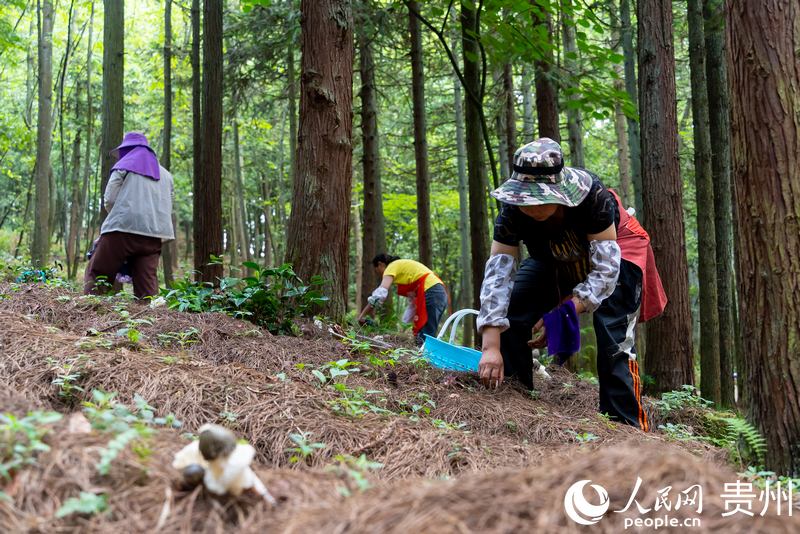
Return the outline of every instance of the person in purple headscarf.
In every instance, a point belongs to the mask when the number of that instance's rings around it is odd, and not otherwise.
[[[160,166],[157,157],[143,134],[135,132],[125,133],[123,141],[114,151],[119,159],[113,167],[104,194],[104,200],[108,214],[101,228],[101,235],[86,271],[84,292],[88,294],[106,291],[124,264],[129,266],[135,296],[140,299],[159,294],[157,271],[162,242],[173,240],[172,207],[174,195],[173,178],[167,170]],[[100,286],[96,281],[102,276],[107,283]]]

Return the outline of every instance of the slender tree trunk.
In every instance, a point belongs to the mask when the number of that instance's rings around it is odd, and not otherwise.
[[[266,174],[262,174],[261,179],[262,199],[264,223],[264,259],[263,264],[268,267],[272,265],[274,259],[277,255],[274,250],[275,244],[273,243],[271,215],[272,205],[270,185]]]
[[[690,57],[694,152],[695,184],[697,212],[697,226],[699,264],[698,268],[699,288],[701,391],[704,397],[719,404],[721,400],[720,385],[719,323],[717,306],[716,249],[714,223],[714,209],[708,99],[706,80],[706,63],[701,0],[688,0],[689,49]]]
[[[500,113],[496,116],[495,121],[496,132],[498,139],[498,162],[500,169],[500,179],[505,182],[510,176],[510,172],[511,164],[508,157],[508,151],[506,133],[505,115]]]
[[[197,193],[203,188],[202,165],[202,105],[201,96],[202,92],[201,85],[201,17],[199,0],[192,0],[190,13],[192,34],[191,63],[192,107],[192,155],[193,211],[192,222],[186,221],[185,226],[186,248],[186,261],[191,249],[193,260],[196,247],[194,241],[195,222],[197,218],[198,202]],[[190,225],[193,232],[189,233]]]
[[[632,192],[631,177],[630,158],[628,148],[629,148],[628,141],[626,137],[626,120],[621,105],[617,102],[614,107],[614,118],[617,147],[617,156],[619,172],[620,190],[620,195],[624,205],[627,207],[634,205],[634,201]],[[625,90],[621,80],[619,84],[615,83],[615,90]]]
[[[33,266],[41,269],[49,262],[50,240],[49,222],[50,218],[50,158],[52,126],[52,54],[53,8],[52,0],[44,0],[38,4],[37,14],[39,18],[38,45],[38,71],[39,75],[38,96],[37,145],[35,171],[35,207],[34,228],[31,255]]]
[[[69,279],[73,279],[76,273],[79,235],[80,229],[80,225],[79,220],[82,213],[83,207],[81,203],[81,196],[82,184],[80,178],[80,157],[81,131],[77,129],[73,143],[73,151],[71,163],[71,194],[68,227],[68,234],[65,240],[65,251],[67,267],[67,275]],[[76,116],[78,108],[76,105]]]
[[[466,149],[468,169],[470,226],[471,235],[473,308],[480,308],[479,296],[483,277],[484,265],[489,253],[487,219],[487,202],[486,198],[487,180],[481,136],[481,124],[479,103],[468,97],[465,108]],[[478,34],[475,4],[468,0],[461,0],[462,45],[464,66],[463,73],[466,90],[474,94],[480,94],[480,68],[476,60],[480,55],[478,44],[474,36]]]
[[[555,64],[554,56],[552,50],[543,51],[542,58],[535,61],[535,72],[536,104],[538,123],[539,137],[548,137],[560,143],[559,115],[557,91],[552,69]],[[534,25],[544,26],[549,37],[549,42],[554,42],[552,18],[551,14],[538,5],[538,0],[531,0],[532,4],[537,7],[532,13]]]
[[[459,293],[460,297],[459,308],[469,308],[473,306],[470,250],[468,190],[468,181],[466,167],[467,157],[466,153],[463,103],[461,83],[457,76],[453,72],[454,100],[458,178],[459,212],[460,260],[460,268]],[[468,347],[473,346],[473,329],[470,324],[464,324],[462,344]],[[453,29],[452,45],[453,53],[458,55],[459,45],[458,33]]]
[[[352,164],[352,113],[353,23],[350,2],[343,0],[301,0],[302,48],[301,107],[294,191],[290,218],[287,255],[299,276],[306,280],[320,274],[331,281],[326,313],[335,320],[341,319],[346,312],[348,277],[348,242]]]
[[[621,33],[624,58],[625,88],[637,114],[639,106],[637,93],[636,62],[636,54],[633,43],[633,28],[631,20],[630,0],[620,0],[620,11]],[[643,197],[641,143],[642,143],[639,123],[636,119],[629,116],[627,123],[628,144],[630,149],[631,167],[631,173],[633,185],[636,211],[640,219],[645,216]]]
[[[428,157],[424,86],[424,74],[422,52],[422,42],[420,22],[413,12],[420,9],[417,1],[409,1],[409,24],[412,76],[412,94],[414,125],[414,137],[416,177],[417,218],[419,253],[419,258],[422,263],[428,266],[432,266],[432,237],[430,207],[430,179],[428,165]]]
[[[366,270],[363,267],[365,263],[364,258],[362,227],[358,200],[354,190],[352,201],[352,211],[351,215],[352,221],[352,229],[355,253],[355,259],[356,271],[355,284],[356,292],[355,299],[356,307],[361,308],[361,302],[366,300],[365,291],[370,291],[371,288],[367,289],[368,285],[364,283],[364,279],[372,269]]]
[[[361,23],[357,32],[359,44],[361,87],[360,95],[361,105],[361,123],[363,154],[362,166],[363,172],[363,215],[360,270],[362,274],[356,304],[361,310],[366,304],[366,299],[376,285],[377,281],[373,273],[372,258],[379,253],[385,252],[386,245],[385,238],[381,192],[379,137],[377,118],[377,97],[375,83],[374,63],[372,49],[372,36],[367,34],[368,25]]]
[[[83,224],[84,213],[86,213],[87,226],[91,225],[91,214],[98,212],[94,209],[87,211],[88,205],[88,197],[90,181],[90,177],[94,174],[92,162],[92,147],[95,142],[94,135],[94,113],[92,93],[92,67],[93,55],[92,51],[94,42],[93,26],[95,2],[92,0],[90,7],[90,17],[88,31],[86,70],[86,102],[87,106],[86,121],[86,130],[85,169],[83,173],[83,183],[80,201],[81,209],[78,216],[77,223],[79,231]],[[76,250],[75,263],[73,267],[73,272],[77,273],[77,268],[81,255],[78,236],[76,239]]]
[[[708,91],[712,169],[714,193],[716,259],[720,350],[720,376],[721,402],[724,407],[734,406],[733,378],[736,356],[734,314],[733,252],[730,133],[730,103],[726,60],[724,0],[705,0],[704,5],[707,83]]]
[[[514,89],[512,64],[509,62],[504,65],[503,74],[503,87],[505,98],[505,130],[506,148],[508,156],[508,163],[509,169],[513,162],[514,153],[517,149],[516,115],[515,111],[516,105],[516,97]]]
[[[160,163],[166,170],[171,170],[172,107],[172,77],[171,72],[172,38],[171,10],[172,0],[165,0],[164,30],[165,34],[163,54],[164,68],[164,103],[163,118],[164,122],[163,131],[163,149]],[[177,255],[177,240],[173,239],[162,246],[162,258],[164,281],[167,288],[172,287],[174,281],[173,266],[174,259]],[[174,229],[176,220],[173,211],[172,217]]]
[[[124,72],[124,0],[105,0],[104,5],[103,68],[103,104],[101,146],[101,184],[99,193],[101,206],[100,218],[102,222],[107,214],[105,207],[104,193],[115,159],[111,152],[122,141],[124,118],[124,90],[123,86]]]
[[[731,135],[736,202],[739,208],[738,235],[740,253],[738,260],[739,307],[744,344],[743,363],[747,379],[744,384],[748,417],[757,424],[768,443],[767,468],[800,477],[800,317],[797,290],[800,285],[800,198],[800,73],[797,56],[800,45],[800,6],[795,0],[769,0],[762,2],[729,3],[728,36],[730,45]]]
[[[646,372],[655,379],[655,391],[659,392],[679,389],[683,384],[693,384],[692,324],[688,295],[688,271],[685,249],[681,180],[677,146],[676,98],[671,3],[660,0],[639,0],[637,14],[639,29],[639,94],[642,129],[642,153],[648,156],[642,160],[645,225],[651,235],[654,254],[669,301],[663,315],[648,324]]]
[[[576,38],[576,28],[571,13],[575,8],[571,0],[561,0],[562,8],[562,31],[564,52],[565,56],[564,65],[571,79],[578,80],[580,68]],[[568,139],[570,150],[570,164],[575,167],[585,168],[584,157],[582,118],[580,109],[569,105],[566,110],[568,134]],[[578,94],[569,94],[566,102],[577,102]]]
[[[242,249],[242,258],[252,262],[252,255],[250,249],[250,237],[247,225],[247,219],[244,198],[245,194],[242,164],[242,157],[238,122],[235,112],[232,119],[233,125],[234,155],[234,193],[235,201],[234,208],[238,211],[237,222],[239,223],[238,232],[238,240],[240,241]]]
[[[284,242],[288,243],[288,231],[289,227],[285,212],[286,205],[293,196],[293,189],[295,185],[297,166],[298,129],[297,124],[298,117],[297,112],[297,81],[295,71],[295,43],[290,42],[287,52],[287,73],[288,95],[289,133],[289,163],[288,184],[282,185],[279,191],[280,217],[284,230],[285,237]],[[288,198],[283,196],[284,192],[289,193]]]
[[[631,183],[631,172],[629,146],[626,136],[626,119],[620,102],[615,100],[614,111],[614,121],[616,138],[619,175],[619,193],[624,206],[628,207],[634,205]],[[608,5],[611,23],[613,28],[609,45],[615,52],[619,53],[621,46],[621,36],[619,16],[616,1],[611,1]],[[625,91],[623,66],[618,65],[614,68],[618,77],[614,82],[614,89],[621,92]]]
[[[525,144],[533,140],[534,132],[533,103],[533,96],[530,78],[531,78],[531,72],[527,67],[523,67],[521,88],[523,99],[523,135],[522,144]]]
[[[202,125],[201,183],[196,185],[194,196],[194,262],[198,280],[215,283],[223,275],[222,266],[216,262],[209,262],[212,256],[223,256],[222,199],[222,137],[223,55],[222,47],[223,31],[223,0],[205,0],[203,22],[203,58]]]

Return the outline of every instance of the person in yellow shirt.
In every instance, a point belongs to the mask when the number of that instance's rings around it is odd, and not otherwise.
[[[402,259],[382,253],[371,260],[375,271],[382,279],[380,286],[376,288],[368,299],[368,303],[361,312],[358,318],[359,323],[363,324],[367,314],[372,315],[375,308],[381,305],[388,296],[389,289],[393,283],[397,285],[398,295],[408,298],[408,304],[402,322],[413,323],[413,330],[418,346],[425,342],[424,335],[435,336],[441,318],[448,305],[448,297],[441,279],[430,269],[421,263],[408,259]]]

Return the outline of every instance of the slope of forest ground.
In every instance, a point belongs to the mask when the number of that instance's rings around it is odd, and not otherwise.
[[[220,531],[236,526],[242,531],[275,532],[345,531],[506,532],[519,529],[561,532],[579,528],[564,515],[563,497],[569,485],[586,478],[607,487],[612,504],[625,505],[638,475],[642,480],[639,501],[652,503],[658,490],[670,484],[680,490],[699,483],[705,488],[702,530],[795,531],[799,524],[788,517],[721,517],[723,484],[740,479],[730,461],[729,450],[712,445],[700,435],[711,419],[703,408],[687,403],[670,406],[647,398],[652,428],[662,425],[671,431],[644,433],[609,421],[596,413],[597,386],[560,369],[552,370],[553,380],[539,381],[534,394],[509,386],[491,392],[481,388],[473,377],[434,370],[407,348],[378,351],[353,338],[341,340],[309,322],[300,337],[275,336],[247,322],[216,313],[190,314],[140,304],[121,297],[82,296],[67,288],[0,284],[0,412],[21,418],[35,410],[60,412],[62,419],[37,426],[50,450],[31,451],[0,489],[0,528],[3,532]],[[210,421],[228,426],[257,449],[256,470],[280,503],[273,510],[251,497],[215,499],[200,489],[182,492],[171,464],[172,455],[189,442],[199,426]],[[594,528],[601,532],[619,532],[630,513],[606,515]],[[59,509],[83,494],[87,508],[60,518]],[[674,517],[690,517],[688,508],[673,511]]]

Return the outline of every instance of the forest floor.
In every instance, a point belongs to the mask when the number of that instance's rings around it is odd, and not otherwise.
[[[563,513],[566,488],[583,478],[606,487],[613,510],[623,509],[640,477],[637,501],[651,508],[660,489],[672,485],[674,494],[698,483],[703,487],[702,526],[692,531],[796,532],[800,523],[784,516],[724,516],[723,485],[739,479],[726,451],[701,440],[657,431],[646,433],[611,422],[596,413],[597,386],[562,369],[551,370],[552,381],[539,381],[533,394],[508,385],[494,392],[481,388],[473,376],[449,374],[429,367],[409,350],[377,351],[359,343],[338,339],[308,323],[301,338],[274,336],[248,322],[213,313],[191,314],[146,306],[120,298],[84,297],[67,289],[0,284],[0,412],[22,416],[37,409],[63,413],[61,420],[49,423],[43,441],[49,446],[0,483],[0,532],[372,532],[577,531],[581,528]],[[180,491],[171,460],[203,423],[225,424],[258,450],[254,468],[279,502],[273,509],[254,497],[214,499],[202,489]],[[652,429],[668,422],[701,428],[704,415],[694,408],[666,411],[647,399]],[[107,496],[93,510],[57,517],[57,510],[81,493]],[[609,513],[592,528],[598,532],[620,532],[626,518],[646,517],[633,506],[625,513]],[[84,419],[116,403],[130,407],[130,411],[105,410],[106,431]],[[178,429],[150,418],[142,399],[161,417],[172,414],[182,423]],[[115,443],[124,445],[104,475],[100,466]],[[688,505],[669,513],[676,518],[696,517]],[[95,390],[117,394],[111,401],[91,392]]]

